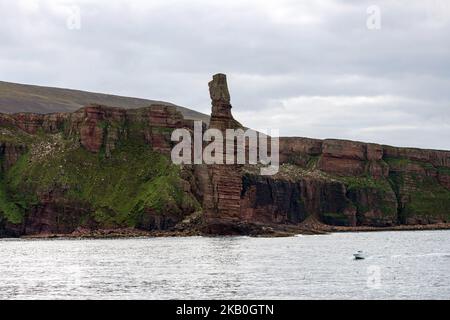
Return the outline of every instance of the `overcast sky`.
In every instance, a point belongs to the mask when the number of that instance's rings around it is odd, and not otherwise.
[[[0,0],[0,80],[70,88],[168,101],[209,114],[210,106],[207,84],[213,73],[227,73],[235,118],[247,126],[258,129],[279,128],[281,135],[348,139],[404,146],[450,149],[450,0],[400,0],[380,1],[376,0],[246,1],[241,0],[157,1],[75,1]],[[377,7],[382,19],[377,21]]]

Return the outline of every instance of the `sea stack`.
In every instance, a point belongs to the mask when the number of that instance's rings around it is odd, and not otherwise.
[[[205,199],[213,200],[213,205],[206,206],[205,216],[206,220],[206,232],[214,234],[225,234],[242,233],[238,230],[234,230],[241,221],[240,204],[242,185],[242,165],[217,164],[208,166],[209,186],[204,189],[208,190]],[[209,128],[220,129],[225,134],[225,129],[234,129],[243,127],[233,117],[231,111],[230,96],[227,84],[226,74],[214,74],[212,81],[208,82],[212,106],[211,117]]]

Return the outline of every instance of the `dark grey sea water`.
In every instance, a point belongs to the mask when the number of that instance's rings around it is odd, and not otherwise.
[[[226,299],[450,299],[450,231],[404,232],[342,233],[317,236],[302,236],[285,238],[220,237],[160,238],[104,240],[0,240],[0,299],[199,299],[207,298]],[[368,254],[367,260],[354,261],[351,254],[361,249]]]

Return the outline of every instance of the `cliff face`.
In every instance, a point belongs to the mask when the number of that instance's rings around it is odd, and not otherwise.
[[[282,138],[280,142],[281,146],[283,163],[295,165],[300,168],[321,172],[326,175],[328,179],[342,183],[345,189],[345,195],[355,209],[355,219],[346,219],[341,215],[342,223],[350,225],[379,225],[410,224],[444,222],[450,220],[450,191],[448,183],[450,152],[442,151],[401,148],[341,140],[321,140],[289,138]]]
[[[208,165],[176,166],[171,163],[169,155],[174,143],[169,140],[174,128],[193,128],[193,121],[184,119],[175,107],[162,105],[130,110],[97,105],[90,105],[72,113],[35,114],[31,113],[0,114],[0,236],[51,233],[71,233],[81,228],[94,229],[131,227],[145,230],[170,229],[184,225],[187,217],[197,215],[203,218],[201,231],[214,234],[247,233],[250,225],[299,224],[310,218],[331,225],[383,227],[406,224],[425,224],[450,221],[450,152],[395,147],[341,140],[322,140],[290,137],[280,139],[280,172],[273,176],[261,176],[257,167],[249,165]],[[221,130],[243,127],[232,117],[229,93],[224,75],[216,75],[210,85],[212,108],[210,127]]]
[[[171,164],[168,154],[173,146],[170,137],[173,128],[192,127],[191,122],[184,120],[174,107],[162,106],[130,110],[91,105],[74,112],[43,115],[37,114],[0,115],[0,156],[1,162],[0,197],[0,235],[15,235],[49,233],[70,233],[79,228],[89,229],[131,227],[146,229],[166,229],[172,227],[187,215],[200,210],[200,205],[192,194],[189,182],[191,173]]]
[[[244,177],[244,186],[242,195],[245,203],[242,216],[252,221],[256,220],[278,223],[295,223],[303,221],[307,216],[313,216],[326,224],[350,226],[375,226],[380,227],[404,224],[426,224],[450,221],[449,152],[430,150],[409,149],[339,140],[319,140],[300,138],[280,138],[281,164],[280,172],[276,176],[263,178],[250,171]]]
[[[400,148],[367,143],[330,139],[324,140],[286,137],[280,139],[280,172],[273,176],[260,176],[256,166],[211,166],[209,170],[213,172],[206,189],[213,190],[213,195],[206,195],[207,203],[216,203],[214,207],[208,209],[209,231],[213,233],[235,233],[237,223],[276,224],[298,224],[310,217],[327,224],[345,226],[369,226],[384,227],[405,224],[426,224],[450,221],[450,191],[449,186],[450,152],[443,151]],[[236,123],[232,116],[226,80],[222,74],[222,78],[214,78],[210,88],[218,88],[216,92],[211,93],[212,104],[211,127],[223,130],[227,128],[236,128]]]
[[[207,180],[203,180],[203,188],[206,192],[203,200],[205,211],[205,221],[206,225],[205,232],[215,234],[241,233],[235,227],[242,219],[240,212],[241,205],[242,175],[242,165],[217,164],[215,165],[203,166],[203,170],[207,170]],[[225,138],[225,130],[231,128],[243,128],[233,117],[231,111],[230,97],[227,85],[226,76],[222,74],[217,74],[209,84],[209,88],[212,105],[212,110],[209,128],[220,130]],[[227,152],[224,147],[223,153]]]

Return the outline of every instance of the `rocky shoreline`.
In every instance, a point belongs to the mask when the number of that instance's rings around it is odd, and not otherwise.
[[[435,223],[437,224],[417,225],[401,225],[389,227],[376,227],[366,226],[348,227],[332,226],[328,226],[323,231],[330,232],[370,232],[393,231],[415,231],[438,230],[450,230],[450,223]]]
[[[332,233],[355,232],[372,232],[395,231],[413,231],[450,230],[450,223],[436,223],[438,224],[416,225],[400,225],[388,227],[372,227],[368,226],[350,227],[345,227],[326,225],[322,224],[313,228],[306,228],[299,225],[288,225],[282,226],[278,225],[266,226],[259,226],[259,232],[250,233],[245,236],[254,237],[288,237],[300,235],[324,235]],[[131,228],[123,228],[124,229],[77,230],[70,234],[47,234],[29,235],[18,237],[18,239],[127,239],[131,238],[184,237],[200,236],[215,237],[219,235],[212,235],[195,229],[189,230],[161,230],[147,231]],[[240,236],[237,234],[231,234],[229,235],[220,235],[221,236]]]

